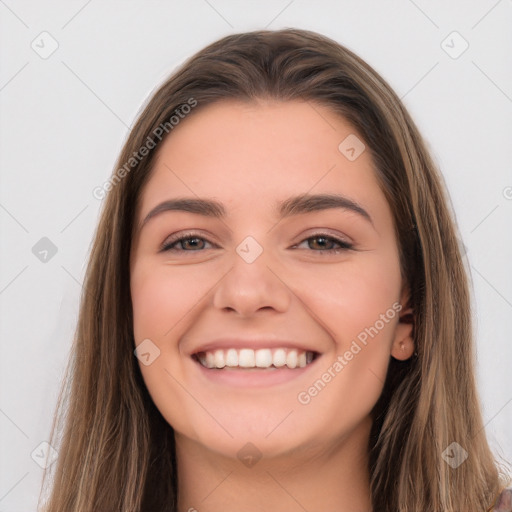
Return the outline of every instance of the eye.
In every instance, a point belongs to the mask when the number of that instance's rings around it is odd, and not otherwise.
[[[166,241],[161,248],[161,252],[171,251],[176,252],[194,252],[206,249],[205,244],[210,244],[214,247],[217,247],[198,234],[193,232],[173,236]],[[344,251],[352,249],[353,245],[345,241],[323,233],[318,233],[306,239],[292,248],[299,247],[304,243],[308,243],[309,248],[311,248],[310,241],[316,241],[317,245],[317,249],[312,248],[314,252],[329,253],[340,253]],[[181,247],[175,248],[179,245]]]
[[[209,243],[206,239],[202,237],[197,233],[189,232],[191,233],[187,233],[173,236],[166,241],[161,248],[161,252],[170,251],[186,252],[199,251],[204,248],[204,242]],[[174,248],[180,243],[181,248]]]
[[[353,249],[353,245],[345,241],[332,236],[328,235],[324,233],[317,233],[306,239],[298,245],[293,247],[298,247],[304,243],[308,243],[308,245],[311,249],[311,245],[310,241],[317,241],[316,245],[320,250],[314,250],[313,248],[314,252],[329,253],[339,253],[343,252],[347,250]],[[332,244],[339,246],[337,247],[332,247]]]

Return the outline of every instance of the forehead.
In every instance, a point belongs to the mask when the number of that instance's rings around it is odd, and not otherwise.
[[[255,214],[257,209],[274,208],[277,200],[302,194],[339,193],[351,196],[359,202],[378,202],[384,209],[387,205],[376,179],[373,163],[368,148],[364,149],[362,138],[348,121],[325,106],[310,102],[294,101],[265,101],[253,102],[221,101],[196,110],[178,125],[159,147],[152,175],[142,192],[138,214],[139,220],[152,206],[171,197],[186,196],[215,197],[226,205],[226,209],[246,210]],[[347,145],[355,148],[357,158],[353,159],[354,152],[346,154]]]

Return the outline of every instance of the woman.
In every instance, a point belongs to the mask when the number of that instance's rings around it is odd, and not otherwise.
[[[496,462],[487,444],[476,390],[469,292],[455,228],[441,179],[414,124],[395,93],[369,65],[337,43],[312,32],[292,29],[229,35],[197,53],[155,92],[128,136],[112,178],[94,193],[106,197],[90,258],[69,374],[70,390],[61,396],[52,435],[63,430],[47,511],[204,511],[317,510],[398,512],[511,510],[509,480]]]

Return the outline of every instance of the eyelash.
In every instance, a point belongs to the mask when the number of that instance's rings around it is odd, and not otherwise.
[[[320,238],[324,239],[330,242],[334,242],[340,246],[339,248],[335,248],[324,250],[313,250],[313,252],[336,254],[353,249],[353,245],[349,243],[325,233],[315,233],[294,246],[299,245],[310,240]],[[172,238],[163,244],[160,252],[166,252],[170,251],[177,252],[200,252],[202,249],[194,250],[175,249],[174,246],[183,241],[194,239],[202,240],[208,242],[208,240],[196,233],[190,232],[181,235],[175,238]]]

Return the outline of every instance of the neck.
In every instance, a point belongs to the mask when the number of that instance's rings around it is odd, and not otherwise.
[[[291,512],[311,512],[333,510],[340,512],[371,512],[371,508],[368,462],[368,440],[372,421],[368,418],[340,441],[314,446],[283,456],[271,458],[263,457],[253,465],[243,465],[240,460],[222,456],[191,440],[176,434],[176,450],[179,475],[178,482],[178,512],[232,512],[236,511],[257,512],[265,510],[275,510]]]

